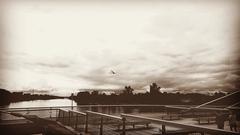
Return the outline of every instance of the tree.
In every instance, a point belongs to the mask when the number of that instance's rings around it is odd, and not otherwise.
[[[0,105],[5,105],[10,104],[11,98],[11,92],[7,91],[9,90],[1,89],[0,87]]]
[[[91,94],[91,95],[98,96],[99,94],[100,93],[96,90],[94,90]]]
[[[156,94],[160,93],[160,91],[161,87],[158,87],[156,83],[152,83],[150,86],[150,94]]]
[[[124,94],[129,95],[133,95],[133,93],[134,89],[132,88],[130,87],[132,86],[125,86],[125,90],[123,92]]]

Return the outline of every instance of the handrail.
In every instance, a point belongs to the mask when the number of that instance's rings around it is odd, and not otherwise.
[[[73,110],[69,110],[67,111],[75,113],[86,116],[86,113]]]
[[[42,108],[40,109],[29,109],[15,110],[4,110],[7,112],[15,112],[28,111],[38,111],[51,110],[60,110],[56,108]]]
[[[228,107],[228,109],[233,110],[240,110],[240,107]]]
[[[185,110],[189,110],[191,108],[187,107],[176,106],[167,105],[165,106],[164,107],[172,109],[178,109]]]
[[[179,106],[179,110],[181,107],[182,109],[193,108],[193,105],[161,105],[145,104],[130,104],[132,105],[126,104],[122,104],[124,105],[85,105],[69,106],[57,106],[41,107],[29,107],[21,108],[23,107],[19,108],[21,107],[13,108],[0,108],[0,110],[16,110],[20,109],[18,110],[31,109],[48,109],[50,108],[55,109],[64,108],[81,107],[79,108],[84,107],[163,107],[174,108],[178,108]],[[208,106],[211,108],[212,108],[212,106]]]
[[[202,107],[196,108],[194,107],[190,109],[195,110],[204,110],[208,111],[206,110],[213,111],[229,111],[229,109],[225,108],[216,108],[210,107],[212,108],[208,107]]]
[[[61,109],[57,109],[59,110],[68,112],[70,110],[59,108]]]
[[[111,115],[97,112],[90,111],[86,111],[86,113],[91,114],[97,115],[100,116],[114,119],[121,120],[122,120],[122,117]]]
[[[117,105],[109,105],[105,104],[107,105],[85,105],[69,106],[61,106],[45,107],[29,107],[21,108],[23,107],[11,108],[0,108],[0,110],[11,109],[24,109],[33,108],[31,109],[40,108],[64,108],[79,107],[162,107],[167,105],[160,105],[144,104],[135,104],[127,105],[129,104]]]
[[[55,109],[64,108],[68,108],[73,107],[71,106],[50,106],[48,107],[22,107],[8,108],[0,108],[0,110],[7,110],[5,109],[12,110],[16,110],[29,109],[49,109],[50,108]],[[79,106],[72,106],[74,107],[78,107]]]
[[[240,91],[235,91],[235,92],[228,94],[224,96],[218,98],[205,103],[197,106],[193,108],[199,108],[203,106],[207,105],[220,100],[235,94],[240,92]]]
[[[100,129],[99,134],[102,135],[103,135],[103,124],[104,126],[103,121],[103,117],[108,118],[116,119],[117,120],[121,121],[122,125],[122,133],[120,134],[125,135],[126,135],[125,125],[126,121],[125,117],[121,117],[107,114],[96,112],[90,111],[86,111],[86,122],[85,131],[87,134],[88,130],[88,118],[89,114],[91,114],[101,116],[100,123]]]
[[[161,120],[159,119],[146,117],[133,115],[127,114],[121,114],[121,116],[126,118],[127,117],[140,119],[144,120],[148,120],[154,123],[162,124],[163,125],[177,127],[186,129],[196,131],[207,133],[212,133],[220,135],[238,135],[240,134],[235,132],[229,131],[228,131],[221,129],[217,129],[205,127],[201,126],[185,124],[171,121]]]
[[[239,104],[240,104],[240,101],[239,101],[225,108],[232,107],[233,107]]]

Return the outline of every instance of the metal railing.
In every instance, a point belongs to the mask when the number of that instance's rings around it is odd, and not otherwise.
[[[88,132],[89,128],[89,124],[94,124],[99,125],[99,134],[103,134],[104,125],[109,124],[108,118],[109,119],[117,120],[119,124],[120,122],[122,127],[121,131],[123,135],[127,134],[126,133],[126,123],[127,119],[131,118],[136,119],[145,120],[162,125],[162,133],[166,133],[166,126],[171,126],[180,128],[185,129],[191,131],[195,131],[200,133],[204,133],[224,135],[231,135],[229,134],[236,135],[240,133],[238,133],[233,132],[224,130],[205,127],[202,126],[192,125],[180,123],[170,121],[151,118],[134,115],[126,114],[121,114],[121,116],[110,115],[108,114],[91,111],[86,111],[86,113],[81,112],[72,110],[68,110],[73,106],[60,106],[58,107],[42,107],[20,108],[0,109],[0,112],[19,112],[23,114],[35,114],[43,118],[50,118],[52,119],[56,117],[56,120],[63,123],[64,124],[72,127],[76,130],[79,130],[80,125],[85,127],[81,128],[85,131],[83,132]],[[75,110],[81,107],[150,107],[147,105],[82,105],[80,106],[74,106]],[[95,121],[94,122],[90,120],[89,116],[94,116]],[[151,105],[151,107],[161,107],[164,105]]]
[[[117,122],[120,122],[122,126],[122,135],[125,135],[126,133],[125,129],[125,125],[126,119],[123,117],[116,116],[107,114],[105,114],[97,112],[90,111],[86,111],[86,125],[85,132],[88,132],[88,127],[89,117],[90,115],[94,115],[96,117],[100,117],[100,121],[99,126],[100,126],[99,130],[99,134],[102,135],[103,135],[103,128],[104,122],[104,118],[106,118],[105,120],[106,124],[109,122],[106,122],[110,119],[117,120]],[[113,124],[112,122],[111,124]]]
[[[59,110],[58,116],[56,120],[60,122],[65,125],[67,125],[75,129],[76,131],[81,129],[80,125],[81,126],[84,126],[85,125],[85,121],[86,113],[76,111],[72,110],[60,109]]]
[[[19,117],[17,117],[10,114],[12,113],[18,113],[24,115],[36,115],[41,118],[55,119],[57,117],[59,109],[55,108],[27,108],[25,109],[4,109],[0,110],[1,115],[0,119],[3,120],[10,120],[23,119],[25,118]]]
[[[150,122],[162,125],[162,134],[166,134],[166,126],[169,126],[181,128],[191,131],[193,131],[197,133],[197,132],[202,134],[207,133],[211,134],[226,135],[239,135],[239,133],[228,131],[220,129],[210,128],[201,126],[185,124],[176,122],[163,120],[152,118],[140,116],[133,115],[127,114],[121,114],[121,117],[128,119],[126,118],[133,118],[138,119],[152,121]]]

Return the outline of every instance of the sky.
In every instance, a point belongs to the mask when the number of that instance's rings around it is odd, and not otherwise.
[[[155,82],[162,87],[162,91],[171,92],[177,91],[184,92],[200,92],[231,91],[239,88],[240,73],[239,60],[239,48],[240,31],[238,31],[240,19],[239,10],[239,0],[211,0],[207,1],[203,0],[180,0],[181,2],[173,0],[127,1],[106,0],[100,2],[92,0],[88,1],[77,1],[73,0],[69,1],[61,0],[42,1],[38,0],[11,0],[3,3],[1,18],[1,53],[0,58],[1,62],[0,71],[1,75],[0,87],[14,91],[33,89],[48,91],[52,94],[64,95],[68,94],[77,89],[92,88],[102,88],[117,89],[122,88],[127,85],[131,85],[135,90],[149,89],[149,84]],[[117,74],[111,74],[112,69]]]

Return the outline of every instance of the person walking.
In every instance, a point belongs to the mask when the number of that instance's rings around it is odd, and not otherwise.
[[[218,112],[217,114],[216,112],[216,120],[217,128],[220,129],[224,129],[224,125],[225,119],[224,115]]]
[[[236,114],[232,111],[231,110],[229,117],[229,122],[230,130],[233,131],[237,132],[237,121]]]

